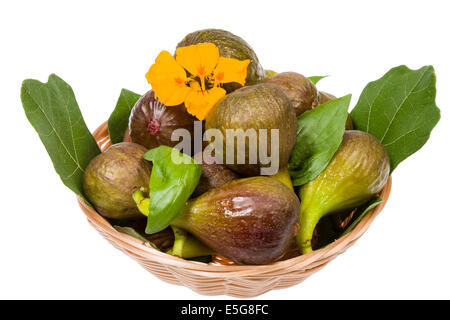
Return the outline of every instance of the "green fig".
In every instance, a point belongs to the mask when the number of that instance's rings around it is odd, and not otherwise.
[[[297,243],[303,254],[307,253],[312,251],[311,242],[315,228],[321,218],[329,214],[356,207],[370,200],[374,195],[382,190],[388,179],[390,172],[390,160],[384,147],[375,137],[365,132],[354,130],[345,131],[341,145],[324,171],[313,180],[302,186],[299,191],[299,196],[301,200],[300,213],[300,229],[297,235]]]
[[[295,193],[282,183],[272,178],[260,176],[235,180],[225,184],[189,201],[179,216],[171,224],[188,231],[214,251],[240,264],[266,264],[275,261],[283,256],[287,249],[293,236],[299,212],[299,201]]]
[[[222,134],[222,139],[218,141],[214,140],[212,144],[220,146],[218,152],[223,152],[226,165],[233,170],[245,176],[266,175],[275,173],[264,173],[260,168],[274,168],[275,161],[279,163],[277,169],[286,167],[296,141],[297,129],[297,121],[294,110],[289,100],[280,88],[272,84],[265,83],[241,88],[227,95],[218,101],[207,115],[205,125],[206,129],[218,129]],[[261,148],[267,148],[267,156],[271,161],[266,161],[261,155]],[[238,151],[242,151],[244,160],[240,162]],[[227,149],[233,150],[235,155],[227,155]],[[238,141],[245,141],[242,145],[242,150],[238,145]],[[246,133],[254,133],[253,140]],[[251,155],[253,149],[255,157],[253,162]],[[231,164],[228,160],[228,156],[234,159]],[[273,132],[277,133],[277,136],[272,137]],[[226,145],[230,142],[234,145]],[[262,133],[266,133],[265,138]]]
[[[152,167],[153,166],[142,157],[148,149],[134,143],[124,142],[113,145],[104,152],[98,155],[90,162],[85,171],[83,179],[83,190],[86,197],[99,213],[105,217],[115,219],[123,219],[144,218],[137,208],[132,196],[133,192],[141,187],[148,188]]]
[[[294,190],[294,189],[291,178],[289,173],[288,168],[282,168],[274,175],[268,176],[271,178],[273,178],[281,182],[289,188],[289,189]]]

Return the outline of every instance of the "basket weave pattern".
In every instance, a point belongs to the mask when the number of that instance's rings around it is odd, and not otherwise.
[[[166,254],[157,250],[140,240],[115,230],[108,221],[101,216],[93,209],[85,204],[82,199],[78,197],[78,202],[81,208],[86,215],[89,222],[97,231],[115,247],[135,260],[147,270],[162,280],[173,284],[185,286],[203,295],[226,295],[243,298],[253,297],[274,289],[280,289],[289,287],[301,282],[309,276],[321,269],[329,262],[348,248],[367,230],[371,223],[383,208],[388,198],[391,188],[391,177],[379,195],[384,201],[365,216],[355,227],[352,231],[322,249],[316,250],[308,254],[262,266],[205,264],[200,262],[190,261]],[[107,123],[103,123],[93,134],[103,151],[111,145],[108,134]]]

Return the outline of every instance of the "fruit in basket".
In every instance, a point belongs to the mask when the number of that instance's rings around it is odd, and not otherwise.
[[[293,72],[284,72],[273,75],[264,82],[277,85],[286,95],[290,100],[295,111],[297,117],[304,112],[313,108],[318,104],[318,92],[315,85],[307,78],[300,74]]]
[[[299,193],[301,201],[300,216],[300,229],[297,235],[297,242],[303,254],[312,251],[311,241],[315,227],[321,218],[329,214],[356,207],[364,203],[382,190],[388,179],[390,172],[390,163],[388,155],[384,147],[374,136],[361,131],[351,130],[344,133],[343,140],[339,148],[325,170],[314,179],[301,187]]]
[[[86,197],[100,214],[107,218],[120,219],[124,219],[143,218],[144,217],[138,210],[132,196],[133,191],[142,187],[148,188],[152,168],[151,164],[143,159],[143,156],[147,150],[145,147],[134,143],[124,142],[118,144],[114,144],[104,152],[98,155],[90,162],[85,171],[83,178],[83,190]]]
[[[319,104],[323,104],[331,100],[333,100],[337,98],[333,95],[322,91],[319,91]],[[352,130],[354,129],[353,122],[349,114],[348,116],[345,125],[345,130]]]
[[[289,100],[280,88],[272,84],[263,83],[251,86],[247,86],[239,89],[219,100],[207,115],[205,125],[206,129],[217,129],[222,132],[223,140],[212,142],[218,145],[223,144],[224,159],[227,158],[227,141],[235,146],[228,146],[235,153],[229,157],[234,159],[233,163],[226,163],[231,169],[245,176],[261,175],[261,168],[271,167],[272,163],[265,163],[260,154],[256,155],[255,163],[251,163],[250,153],[252,149],[251,134],[256,135],[253,146],[257,144],[261,151],[260,138],[267,147],[267,156],[275,158],[278,151],[278,159],[270,159],[274,161],[279,160],[279,168],[286,167],[296,141],[297,122],[294,110]],[[238,141],[245,141],[245,148],[242,153],[245,157],[245,163],[238,158]],[[279,141],[272,140],[272,129],[277,129]],[[260,135],[267,132],[267,139]],[[272,151],[272,144],[277,148]],[[265,129],[262,133],[259,129]],[[244,147],[243,143],[239,145]]]
[[[185,208],[172,224],[186,230],[191,233],[216,252],[238,263],[245,264],[266,264],[277,260],[285,253],[294,234],[294,229],[299,215],[299,201],[295,193],[283,184],[275,179],[260,176],[235,180],[212,190],[188,202]]]
[[[129,123],[129,132],[131,141],[146,147],[148,150],[162,145],[173,146],[177,145],[180,141],[172,141],[171,137],[173,132],[178,129],[184,129],[188,130],[193,138],[195,117],[189,114],[183,106],[179,106],[167,107],[156,98],[154,93],[151,89],[139,99],[134,106],[131,112]]]
[[[320,91],[319,90],[318,97],[319,104],[323,104],[331,100],[337,99],[335,98],[337,97],[333,95],[326,92]]]
[[[190,33],[184,37],[182,41],[178,43],[177,48],[193,45],[200,43],[214,43],[218,48],[221,57],[238,59],[239,60],[243,60],[250,59],[251,61],[247,69],[246,85],[251,85],[261,82],[265,76],[264,70],[260,64],[257,56],[248,43],[241,38],[227,31],[219,29],[205,29]],[[242,85],[235,83],[224,84],[224,88],[229,92],[233,91]]]
[[[202,169],[202,173],[198,184],[192,195],[194,197],[200,196],[202,194],[208,191],[221,186],[226,183],[235,180],[239,178],[239,175],[225,166],[225,165],[216,163],[213,157],[204,152],[202,152],[195,155],[194,158],[198,163],[201,163]]]
[[[287,167],[283,168],[282,168],[274,175],[268,176],[275,179],[281,182],[285,185],[292,190],[294,190],[294,189],[290,175]]]

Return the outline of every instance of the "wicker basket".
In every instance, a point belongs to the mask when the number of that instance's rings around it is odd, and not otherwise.
[[[321,269],[329,262],[348,248],[367,230],[371,223],[382,209],[388,198],[391,188],[391,177],[379,196],[385,201],[366,215],[351,232],[323,248],[312,252],[308,254],[262,266],[229,265],[207,264],[193,261],[189,261],[163,253],[151,247],[142,241],[123,233],[116,231],[107,220],[102,217],[93,209],[85,205],[82,199],[78,197],[78,203],[86,215],[90,224],[106,239],[115,247],[134,259],[148,271],[165,281],[174,284],[183,285],[203,295],[226,295],[243,298],[253,297],[275,289],[287,288],[301,282],[309,276]],[[108,134],[107,123],[103,123],[93,134],[103,151],[111,145]]]

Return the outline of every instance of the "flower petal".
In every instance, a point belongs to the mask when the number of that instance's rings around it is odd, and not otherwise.
[[[216,87],[206,91],[197,90],[193,89],[186,98],[185,103],[186,108],[189,113],[195,116],[200,120],[203,120],[209,112],[219,99],[226,95],[226,91],[222,88]]]
[[[218,64],[214,71],[215,78],[216,84],[223,83],[235,82],[239,83],[244,87],[247,74],[247,68],[250,62],[250,59],[242,60],[243,61],[237,59],[231,58],[220,57]]]
[[[193,75],[202,78],[212,73],[218,62],[219,58],[219,50],[215,44],[211,43],[199,43],[199,44],[183,47],[177,48],[176,53],[176,61]]]
[[[155,62],[150,68],[146,75],[147,80],[151,85],[156,97],[164,104],[167,106],[173,106],[181,104],[183,102],[190,91],[190,89],[186,84],[187,79],[185,70],[179,65],[170,53],[166,51],[162,51],[155,60]]]

